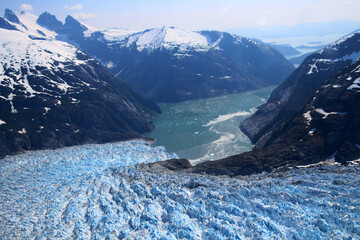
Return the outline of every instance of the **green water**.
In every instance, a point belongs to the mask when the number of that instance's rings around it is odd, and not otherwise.
[[[271,92],[275,88],[274,86],[263,89],[235,94],[213,98],[187,101],[179,103],[165,103],[159,104],[163,112],[155,120],[156,129],[145,135],[156,139],[155,146],[164,146],[169,153],[175,152],[179,157],[189,159],[194,164],[204,161],[217,159],[251,150],[252,145],[249,139],[240,131],[239,126],[240,122],[254,113],[256,107],[266,102]]]

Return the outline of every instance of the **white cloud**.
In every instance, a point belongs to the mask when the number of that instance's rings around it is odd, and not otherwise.
[[[79,13],[74,14],[74,16],[75,18],[80,20],[83,19],[87,19],[96,18],[97,16],[96,14],[90,13],[79,12]]]
[[[82,4],[77,4],[71,7],[70,6],[70,10],[79,10],[83,8]]]
[[[28,4],[24,4],[20,5],[20,10],[23,11],[31,11],[33,9],[32,5]]]
[[[79,3],[80,4],[76,4],[73,6],[65,5],[65,9],[74,10],[79,10],[83,8],[83,5]]]
[[[229,4],[231,5],[228,5],[225,7],[221,9],[220,14],[223,15],[227,14],[229,11],[233,9],[234,5],[233,4]]]

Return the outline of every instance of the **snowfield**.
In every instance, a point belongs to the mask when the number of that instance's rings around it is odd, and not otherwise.
[[[56,150],[37,151],[10,157],[0,161],[0,239],[7,239],[91,239],[258,239],[355,239],[360,237],[360,166],[339,167],[329,166],[295,169],[291,171],[232,178],[221,176],[206,176],[194,174],[177,174],[160,169],[150,170],[142,165],[134,164],[154,162],[176,157],[167,153],[163,147],[150,148],[146,143],[137,141],[99,145],[85,145]]]

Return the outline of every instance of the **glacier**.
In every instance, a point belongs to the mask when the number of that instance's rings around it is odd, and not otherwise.
[[[360,169],[359,165],[349,166],[320,166],[308,168],[296,168],[289,170],[238,177],[218,176],[183,173],[176,173],[163,169],[153,169],[144,164],[178,157],[167,153],[164,147],[150,147],[148,143],[141,141],[129,141],[117,143],[78,146],[55,150],[36,151],[8,157],[0,162],[0,239],[7,239],[249,239],[358,239],[360,235]]]

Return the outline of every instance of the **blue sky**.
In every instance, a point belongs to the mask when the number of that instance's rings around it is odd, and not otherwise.
[[[107,27],[121,27],[139,30],[152,27],[159,27],[165,25],[182,27],[189,30],[212,29],[225,30],[237,28],[251,28],[263,26],[276,26],[283,25],[292,26],[302,22],[327,22],[337,20],[360,21],[360,0],[264,0],[221,0],[151,0],[101,0],[89,0],[85,1],[73,0],[33,0],[29,1],[9,0],[1,0],[0,9],[2,13],[6,7],[15,10],[24,9],[37,15],[45,11],[55,14],[61,21],[69,14],[87,24],[102,28]]]

